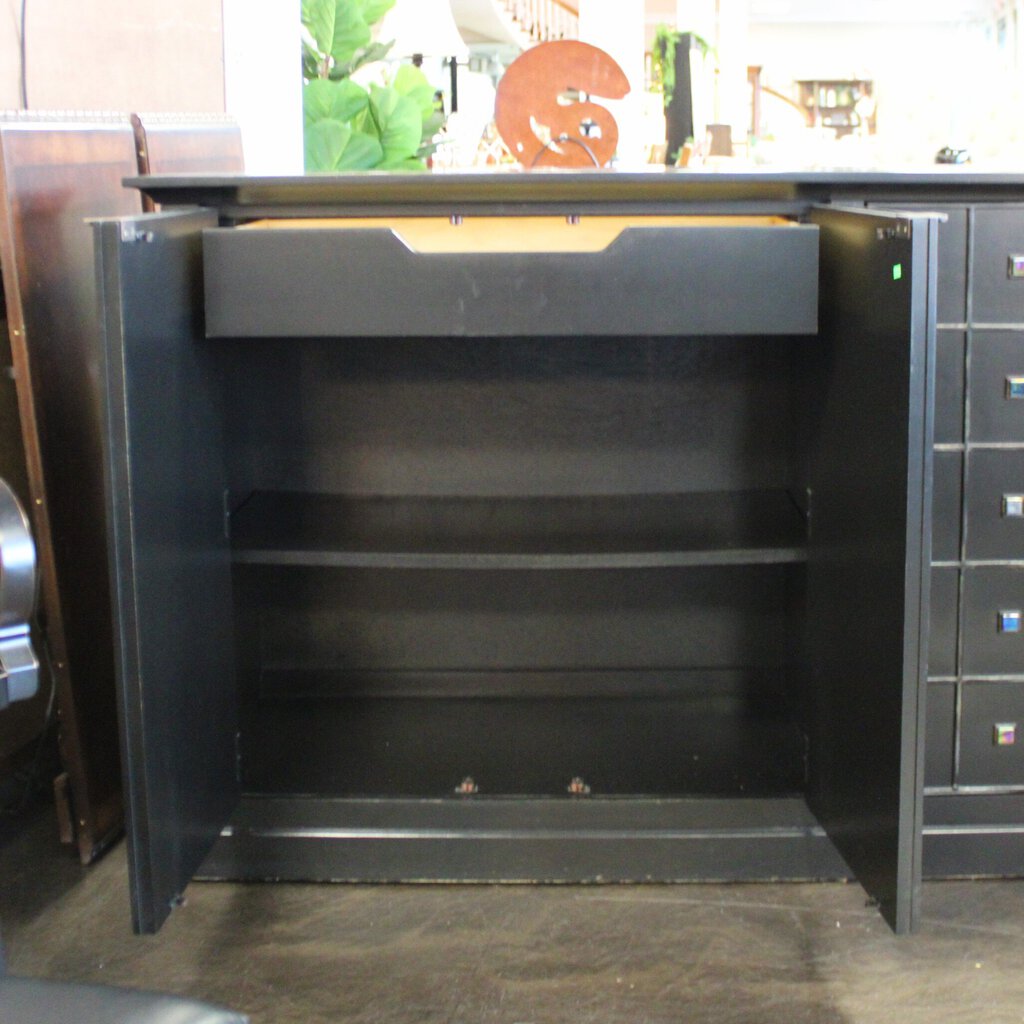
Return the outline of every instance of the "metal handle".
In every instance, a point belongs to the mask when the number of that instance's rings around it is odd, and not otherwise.
[[[26,515],[14,493],[6,482],[0,479],[0,709],[11,702],[32,698],[39,688],[39,663],[31,643],[29,624],[35,608],[37,588],[36,553]]]

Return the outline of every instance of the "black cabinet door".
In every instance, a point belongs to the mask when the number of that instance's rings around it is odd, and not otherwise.
[[[810,805],[857,877],[898,933],[914,929],[920,886],[924,711],[930,533],[936,226],[930,219],[831,208],[812,211],[811,220],[820,226],[820,331],[809,401],[817,425],[809,475],[811,492],[808,579],[808,796]]]
[[[117,665],[126,792],[126,811],[133,919],[137,931],[157,930],[206,854],[238,800],[230,563],[225,527],[222,423],[212,352],[201,340],[201,230],[215,219],[204,212],[156,214],[97,225],[98,280],[104,325],[101,365],[106,395],[106,480]]]

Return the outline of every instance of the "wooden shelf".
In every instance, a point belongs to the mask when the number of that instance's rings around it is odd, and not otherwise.
[[[621,569],[805,562],[805,522],[791,498],[783,489],[685,494],[509,498],[393,497],[349,497],[291,492],[256,492],[232,515],[233,557],[236,564],[349,568],[484,570]]]

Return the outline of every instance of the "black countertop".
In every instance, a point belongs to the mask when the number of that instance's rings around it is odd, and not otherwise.
[[[376,173],[274,177],[234,175],[158,175],[125,179],[128,186],[139,188],[162,205],[197,205],[215,209],[227,220],[262,217],[346,215],[372,208],[379,213],[567,213],[599,206],[603,212],[662,212],[731,210],[797,212],[816,202],[928,202],[991,201],[1024,203],[1024,174],[934,166],[918,170],[778,170],[742,169],[693,171],[657,168],[631,172],[601,171],[468,172],[425,174]]]

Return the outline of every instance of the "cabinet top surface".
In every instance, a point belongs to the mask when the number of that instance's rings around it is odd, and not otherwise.
[[[658,168],[626,172],[470,172],[431,174],[392,174],[372,172],[355,175],[268,177],[229,175],[158,175],[125,179],[127,185],[141,189],[161,204],[209,206],[229,216],[291,214],[298,210],[316,213],[363,207],[466,209],[479,206],[495,208],[548,207],[569,208],[594,204],[626,207],[659,204],[730,204],[805,205],[826,200],[897,200],[934,202],[993,201],[1024,203],[1024,174],[934,166],[921,170],[722,170],[680,171]]]

